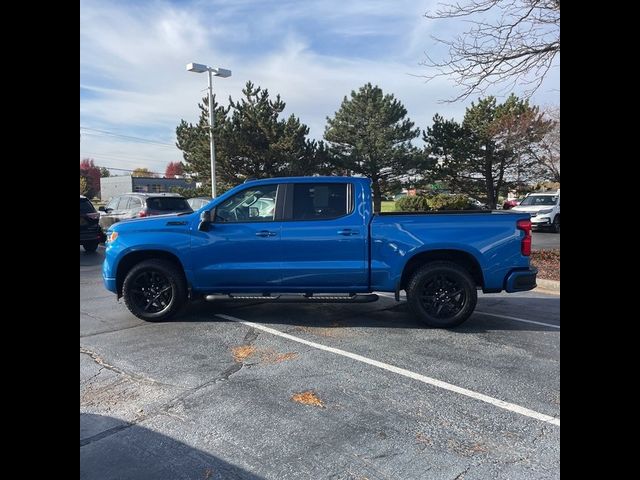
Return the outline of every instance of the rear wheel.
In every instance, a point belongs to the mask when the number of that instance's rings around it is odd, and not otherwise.
[[[83,246],[84,250],[89,253],[92,253],[96,251],[98,246],[98,242],[87,242],[83,244]]]
[[[469,272],[456,263],[444,261],[436,261],[423,266],[414,273],[410,280],[406,292],[409,306],[416,316],[424,323],[432,327],[441,328],[451,328],[459,325],[468,319],[473,312],[477,302],[477,292],[475,283]]]
[[[183,274],[174,264],[168,261],[159,259],[152,259],[143,261],[136,265],[128,272],[123,285],[123,295],[126,306],[134,315],[146,321],[161,321],[169,319],[174,315],[185,305],[187,298],[187,290]]]

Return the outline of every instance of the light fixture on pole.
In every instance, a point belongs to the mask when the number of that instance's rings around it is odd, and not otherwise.
[[[208,72],[208,92],[210,141],[211,172],[212,194],[212,198],[216,198],[216,182],[215,159],[215,150],[213,130],[214,126],[213,96],[212,79],[212,75],[226,78],[231,76],[231,71],[227,69],[210,67],[206,65],[195,63],[190,63],[186,65],[186,70],[191,72],[200,73]]]

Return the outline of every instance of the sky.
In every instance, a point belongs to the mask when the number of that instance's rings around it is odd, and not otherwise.
[[[287,105],[283,115],[294,114],[310,128],[310,138],[322,139],[327,116],[333,116],[345,96],[369,81],[392,94],[404,104],[412,121],[422,129],[428,127],[435,113],[461,121],[466,107],[477,97],[454,103],[441,103],[459,93],[451,79],[441,78],[426,82],[425,52],[437,57],[445,54],[431,36],[450,38],[468,28],[461,20],[427,20],[423,14],[435,7],[437,0],[261,0],[184,0],[166,1],[144,0],[80,0],[80,158],[93,158],[96,165],[112,168],[112,174],[122,174],[139,167],[163,174],[169,161],[182,161],[182,154],[175,146],[175,129],[182,119],[196,123],[199,113],[197,104],[206,93],[208,76],[185,71],[186,63],[194,62],[230,69],[233,76],[223,79],[214,77],[214,92],[218,101],[227,106],[229,96],[238,99],[247,80],[267,89],[272,97],[279,93]],[[530,101],[541,106],[559,105],[559,68],[553,68]],[[490,91],[500,99],[513,91]]]

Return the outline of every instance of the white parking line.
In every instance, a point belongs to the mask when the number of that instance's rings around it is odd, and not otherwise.
[[[560,326],[552,324],[546,323],[530,320],[520,318],[506,315],[492,313],[475,310],[474,313],[506,319],[520,322],[533,324],[555,328],[560,329]],[[378,292],[377,295],[386,297],[387,298],[395,298],[393,294],[391,294],[384,292]],[[406,300],[406,296],[402,299]]]
[[[474,313],[501,318],[507,319],[515,321],[533,324],[545,326],[560,329],[560,326],[552,324],[534,321],[506,315],[492,313],[475,310]]]
[[[218,314],[215,316],[231,321],[243,324],[268,333],[321,350],[327,351],[336,354],[392,372],[430,385],[447,390],[494,405],[500,408],[526,416],[544,422],[555,425],[560,426],[560,419],[555,417],[540,413],[515,404],[507,402],[470,390],[439,380],[404,369],[343,350],[327,346],[306,340],[263,325],[243,320],[239,318],[224,314]]]

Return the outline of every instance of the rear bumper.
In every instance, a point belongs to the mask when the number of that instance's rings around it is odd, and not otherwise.
[[[505,280],[505,286],[504,290],[509,293],[532,290],[537,286],[536,281],[536,276],[538,272],[537,268],[531,267],[530,268],[511,271],[507,276]]]

